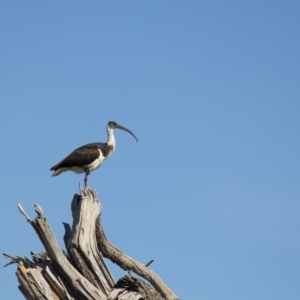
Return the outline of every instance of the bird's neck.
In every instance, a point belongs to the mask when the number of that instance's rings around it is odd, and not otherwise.
[[[108,127],[107,130],[108,137],[107,144],[111,146],[113,146],[113,151],[115,148],[116,144],[114,135],[113,131],[114,130]]]

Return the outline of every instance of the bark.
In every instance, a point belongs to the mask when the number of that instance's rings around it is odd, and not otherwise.
[[[36,204],[35,209],[37,215],[33,221],[19,204],[19,209],[29,223],[33,227],[45,248],[46,252],[42,253],[31,252],[31,259],[3,254],[12,263],[18,263],[16,274],[19,282],[19,288],[25,298],[31,300],[49,299],[78,300],[157,300],[180,300],[148,266],[136,261],[112,245],[106,238],[100,221],[101,207],[95,189],[87,188],[80,191],[80,195],[75,194],[71,205],[73,218],[72,228],[69,224],[64,223],[65,231],[64,240],[67,252],[61,250],[41,207]],[[108,258],[125,270],[132,271],[148,281],[151,285],[128,274],[115,283],[113,278],[106,265],[103,257]]]

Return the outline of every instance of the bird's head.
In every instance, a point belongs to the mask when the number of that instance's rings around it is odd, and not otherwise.
[[[126,131],[132,135],[136,140],[138,143],[138,140],[136,136],[128,129],[120,125],[114,121],[110,121],[109,123],[108,121],[107,127],[108,131],[110,128],[110,130],[117,129],[115,128],[120,129]]]

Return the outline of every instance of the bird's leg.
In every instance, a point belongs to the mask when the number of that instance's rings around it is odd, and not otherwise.
[[[84,183],[86,189],[87,186],[88,175],[90,174],[90,170],[88,169],[85,170],[86,173],[84,179]]]

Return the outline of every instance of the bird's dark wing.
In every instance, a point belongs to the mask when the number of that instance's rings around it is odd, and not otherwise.
[[[76,167],[74,166],[81,167],[87,165],[91,163],[96,159],[98,158],[99,154],[99,150],[102,146],[102,144],[100,143],[92,143],[83,146],[75,150],[65,158],[57,164],[53,166],[50,170],[56,171],[57,169],[65,167]]]

